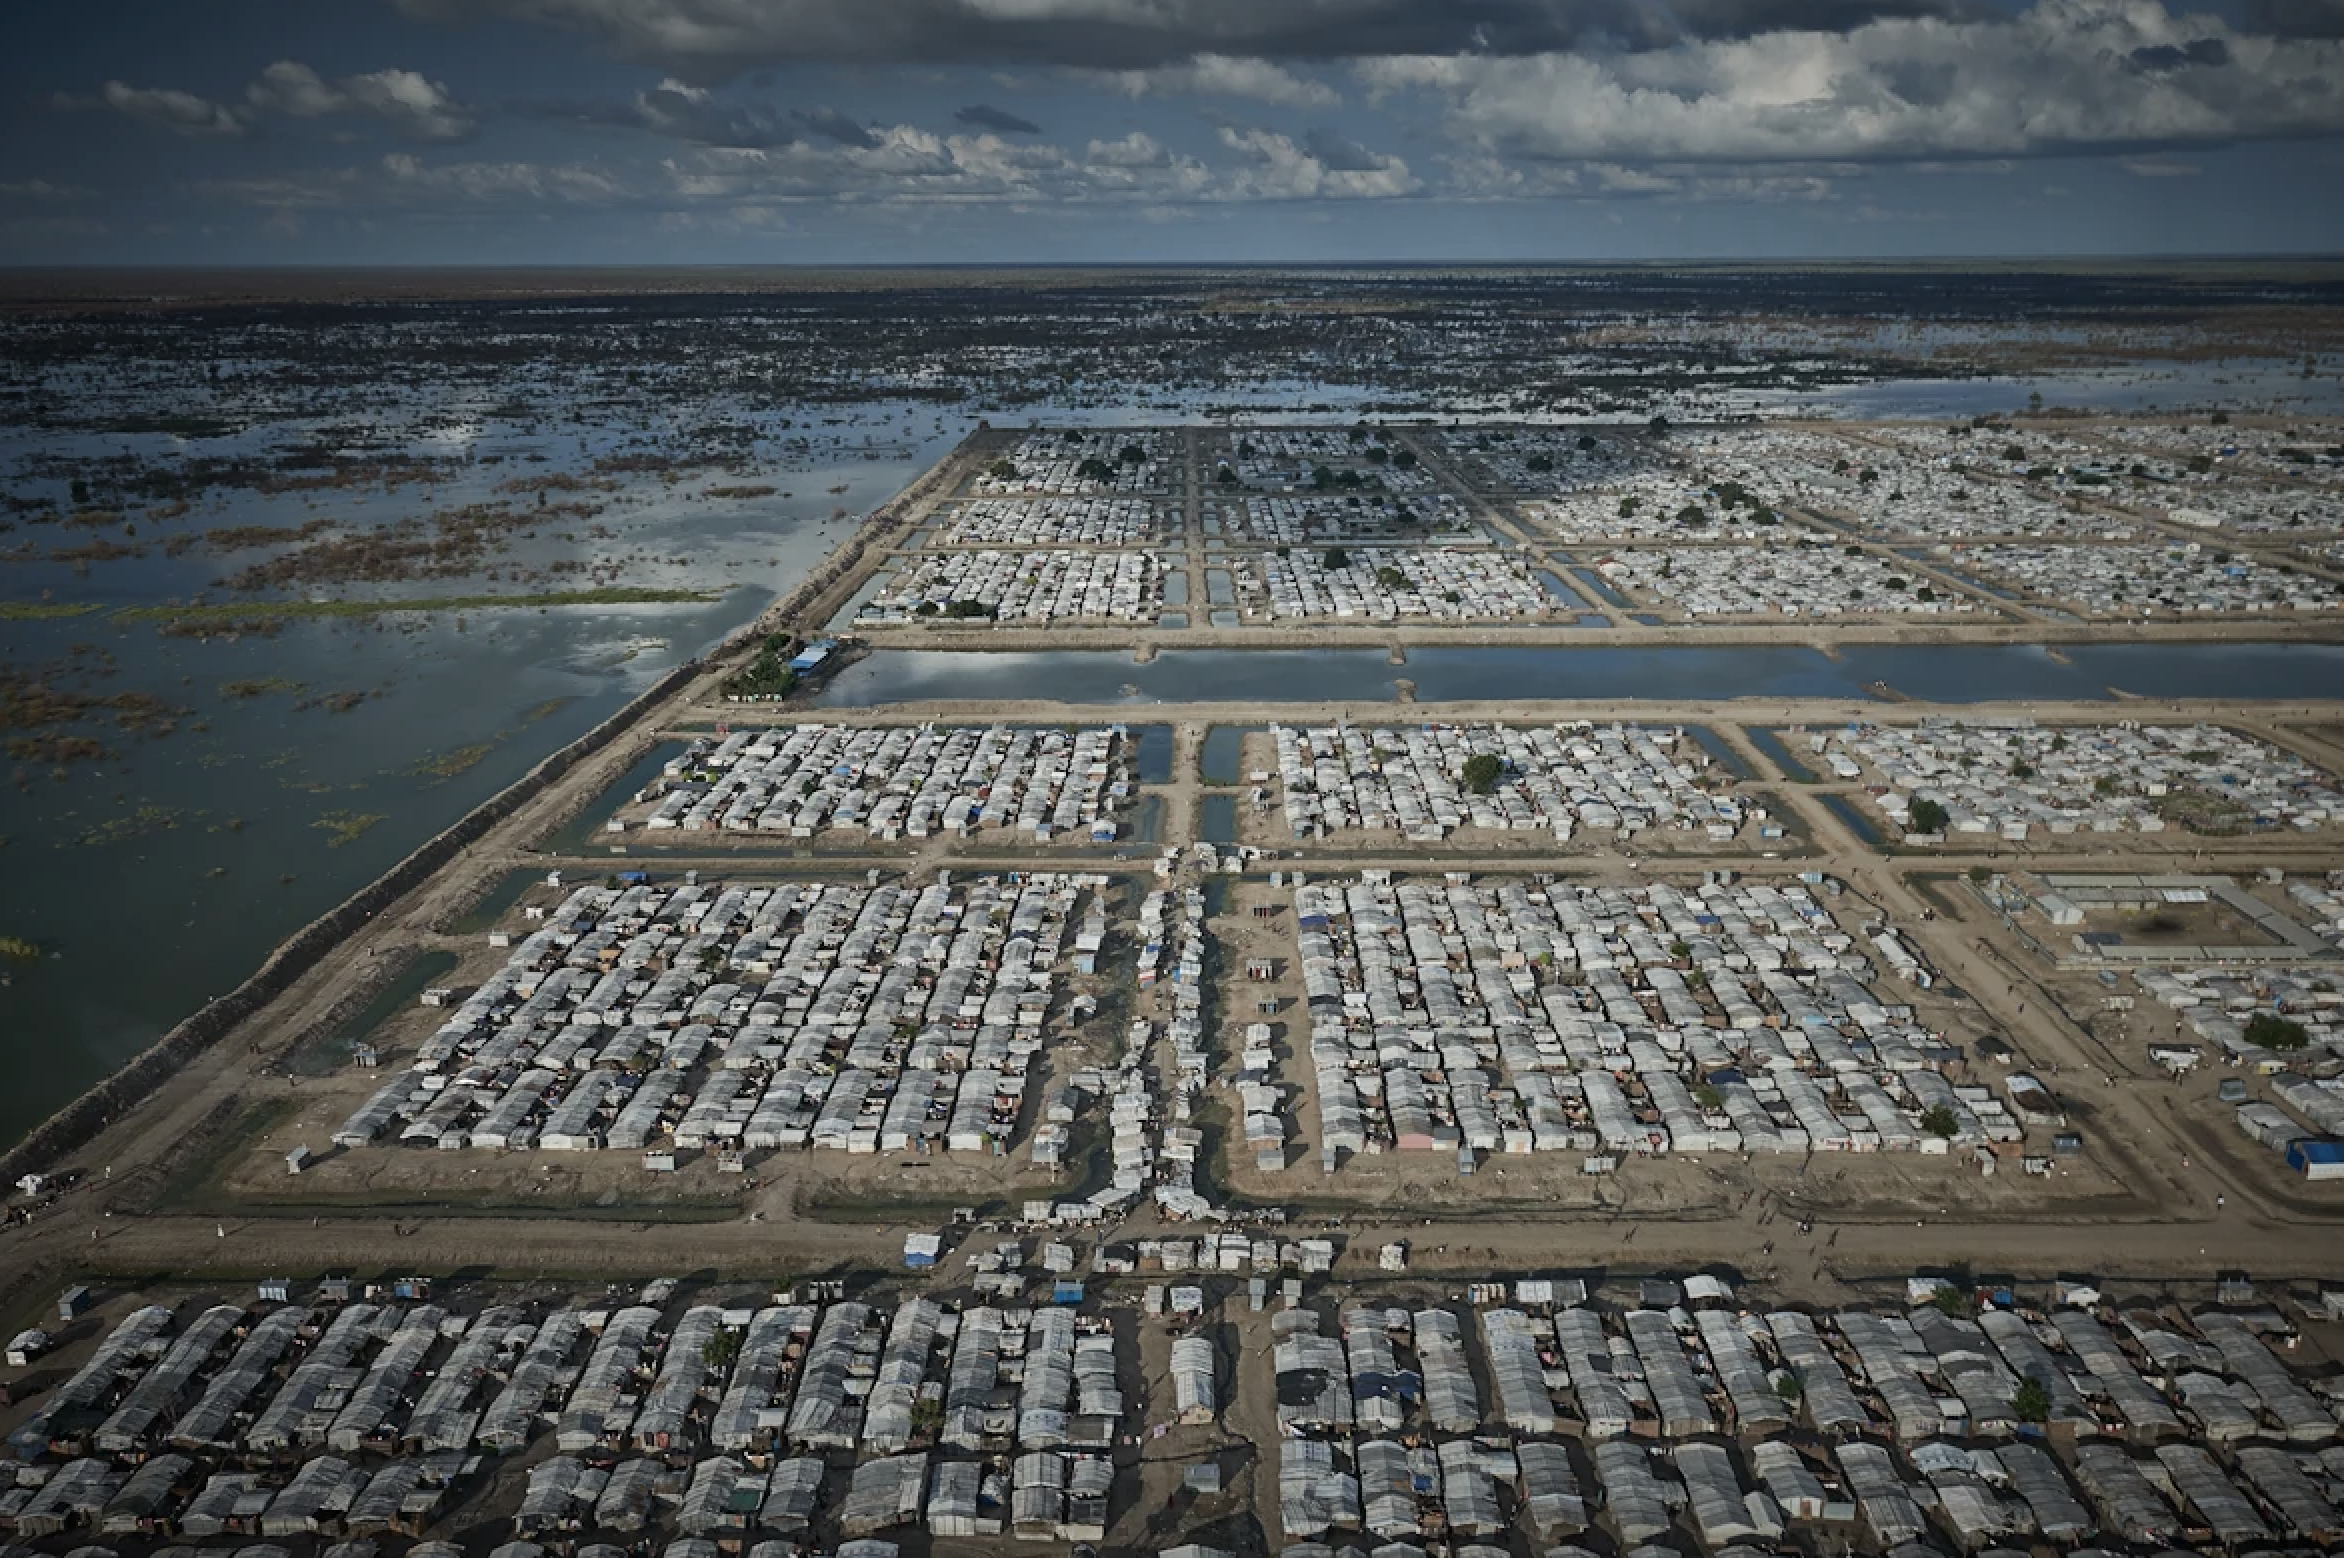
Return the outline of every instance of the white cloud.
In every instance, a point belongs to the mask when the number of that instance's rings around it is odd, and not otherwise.
[[[306,64],[283,59],[268,66],[245,90],[241,105],[230,105],[174,88],[139,88],[111,79],[94,99],[60,94],[52,102],[63,109],[106,108],[184,135],[226,137],[242,135],[259,116],[274,114],[305,119],[360,111],[377,116],[426,139],[457,139],[474,129],[474,117],[441,86],[413,71],[390,69],[328,80]]]
[[[129,117],[160,126],[179,134],[193,136],[234,136],[243,134],[245,126],[233,109],[191,93],[175,89],[136,88],[116,79],[107,81],[96,103]],[[92,106],[81,100],[59,99],[60,105],[73,107]]]
[[[1340,95],[1325,83],[1297,75],[1267,60],[1203,52],[1182,63],[1154,69],[1080,73],[1131,97],[1184,95],[1237,98],[1290,107],[1328,107],[1341,103]]]
[[[1401,158],[1349,148],[1357,155],[1340,159],[1356,166],[1337,166],[1325,155],[1274,131],[1221,128],[1220,140],[1246,160],[1231,185],[1232,193],[1255,198],[1284,199],[1341,198],[1387,198],[1415,193],[1422,186]]]
[[[2114,150],[2344,132],[2344,43],[2235,34],[2216,18],[2174,14],[2157,0],[2043,0],[2013,17],[1956,23],[1935,19],[1875,21],[1843,33],[1781,32],[1625,54],[1546,54],[1520,57],[1410,56],[1364,61],[1356,69],[1375,96],[1420,89],[1447,98],[1454,127],[1467,141],[1518,156],[1631,163],[1667,160],[1734,163],[2004,157],[2039,152]]]
[[[371,113],[428,139],[456,139],[472,131],[473,116],[442,87],[412,70],[388,69],[328,81],[307,64],[286,60],[272,63],[247,90],[246,99],[253,109],[304,118],[356,112]]]
[[[1086,161],[1095,166],[1135,169],[1168,165],[1170,158],[1165,148],[1146,132],[1135,130],[1114,141],[1091,140],[1086,148]]]
[[[630,191],[625,181],[606,170],[589,164],[542,164],[481,161],[429,164],[410,153],[391,153],[381,163],[393,186],[406,191],[449,195],[468,200],[508,201],[517,199],[576,204],[610,204],[626,198]]]

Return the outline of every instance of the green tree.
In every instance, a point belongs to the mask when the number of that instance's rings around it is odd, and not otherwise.
[[[1950,1106],[1940,1103],[1931,1106],[1921,1114],[1919,1124],[1928,1134],[1947,1139],[1953,1138],[1959,1132],[1959,1121]]]
[[[1330,571],[1344,570],[1350,566],[1350,559],[1346,551],[1338,546],[1326,549],[1321,559],[1323,568]]]
[[[721,1328],[703,1344],[701,1351],[703,1362],[712,1369],[721,1370],[728,1369],[739,1356],[742,1346],[742,1337],[739,1332]]]
[[[1468,787],[1476,794],[1485,795],[1493,793],[1504,770],[1503,760],[1492,754],[1481,753],[1468,758],[1463,769],[1463,778]]]
[[[1017,480],[1021,474],[1018,467],[1007,458],[995,460],[988,468],[988,474],[995,479],[1004,482]]]
[[[1407,574],[1399,568],[1387,565],[1377,568],[1375,575],[1378,585],[1388,591],[1397,591],[1406,590],[1412,587],[1412,582]]]
[[[2308,1031],[2302,1023],[2271,1012],[2261,1012],[2252,1016],[2246,1025],[2244,1036],[2249,1044],[2276,1051],[2296,1051],[2304,1048],[2309,1040]]]
[[[2052,1399],[2049,1391],[2042,1381],[2030,1374],[2021,1378],[2010,1401],[2010,1409],[2020,1422],[2039,1424],[2047,1422],[2052,1406]]]
[[[1922,798],[1914,801],[1909,810],[1912,832],[1923,834],[1942,834],[1950,823],[1950,817],[1945,807],[1934,799]]]

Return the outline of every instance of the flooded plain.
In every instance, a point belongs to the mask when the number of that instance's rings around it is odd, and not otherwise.
[[[1954,417],[2047,404],[2123,408],[2219,404],[2337,410],[2340,384],[2263,355],[2019,377],[1939,355],[1990,336],[1980,298],[2008,309],[2010,278],[1872,271],[1855,281],[1790,270],[1695,278],[1635,271],[1564,275],[1570,318],[1690,321],[1689,335],[1620,352],[1558,331],[1523,275],[1086,278],[1030,293],[957,290],[960,282],[815,296],[363,303],[14,318],[0,376],[0,644],[11,767],[0,801],[0,861],[10,873],[0,932],[39,953],[0,968],[1,1141],[11,1140],[249,973],[284,938],[794,586],[874,509],[980,424],[1692,419],[1764,414]],[[1129,653],[875,653],[844,670],[821,696],[830,708],[924,699],[1045,699],[1126,708],[1173,701],[1354,702],[1392,718],[1407,679],[1416,699],[1868,697],[1875,683],[1923,699],[2344,696],[2344,649],[2217,645],[2042,648],[1418,649],[1396,668],[1383,648]],[[2062,275],[2030,280],[2029,318],[2106,300],[2211,308],[2199,283]],[[689,599],[270,619],[266,611],[595,589]],[[1166,621],[1234,625],[1237,591],[1220,560],[1166,604]],[[1139,754],[1145,782],[1169,777],[1170,732],[1149,724]],[[1410,307],[1322,309],[1329,292],[1408,292]],[[1627,603],[1576,567],[1550,585],[1616,610]],[[2261,320],[2272,296],[2258,280],[2221,294]],[[1736,320],[1753,300],[1776,321],[1755,336]],[[1846,318],[1877,321],[1870,336],[1830,336]],[[1235,287],[1274,306],[1221,310]]]

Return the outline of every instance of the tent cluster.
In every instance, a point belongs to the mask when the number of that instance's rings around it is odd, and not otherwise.
[[[1835,546],[1772,545],[1622,549],[1606,554],[1595,566],[1613,587],[1695,618],[1757,616],[1811,617],[1968,614],[1985,608],[1978,598],[1946,588],[1910,568],[1872,552]]]
[[[972,500],[947,509],[936,527],[936,544],[951,546],[1038,548],[1079,545],[1127,545],[1159,538],[1178,523],[1167,524],[1167,512],[1149,499],[1122,496]]]
[[[82,1530],[103,1538],[412,1538],[499,1481],[484,1456],[532,1456],[511,1535],[534,1552],[598,1537],[640,1551],[662,1531],[727,1547],[762,1537],[805,1541],[826,1508],[849,1536],[923,1522],[938,1537],[1003,1533],[1061,1541],[1102,1539],[1114,1470],[1107,1454],[1127,1415],[1113,1323],[1065,1309],[950,1305],[919,1295],[891,1305],[781,1297],[766,1307],[668,1306],[664,1283],[633,1304],[594,1308],[497,1304],[478,1312],[358,1298],[336,1281],[309,1303],[138,1308],[9,1441],[17,1460],[0,1464],[0,1531],[34,1541]]]
[[[2167,614],[2252,614],[2333,611],[2344,605],[2344,584],[2300,570],[2283,572],[2265,562],[2190,542],[2074,547],[1987,544],[1960,553],[1963,564],[2035,598],[2064,605],[2088,616],[2145,616]]]
[[[396,1130],[399,1142],[445,1148],[742,1152],[807,1146],[862,1152],[938,1149],[999,1154],[1016,1130],[1026,1083],[1047,1040],[1057,969],[1080,901],[1101,884],[1088,876],[1024,874],[1013,884],[987,878],[922,888],[838,882],[578,888],[421,1046],[412,1066],[389,1079],[333,1135],[338,1146],[364,1148]]]
[[[1649,1280],[1636,1307],[1592,1306],[1576,1282],[1476,1287],[1476,1312],[1346,1305],[1333,1329],[1315,1307],[1294,1304],[1274,1317],[1281,1518],[1287,1537],[1337,1543],[1348,1532],[1421,1551],[1440,1541],[1499,1542],[1518,1520],[1547,1548],[1598,1531],[1629,1550],[1689,1533],[1712,1553],[1794,1552],[1787,1531],[1825,1526],[1840,1550],[1917,1555],[2108,1543],[2232,1548],[2289,1539],[2316,1545],[2344,1537],[2344,1460],[2334,1402],[2318,1399],[2266,1343],[2292,1334],[2273,1312],[2110,1310],[2085,1290],[2045,1313],[1916,1278],[1907,1309],[1766,1312],[1737,1306],[1725,1282]]]
[[[1398,831],[1415,842],[1437,842],[1456,829],[1550,832],[1561,842],[1580,828],[1638,833],[1651,828],[1705,829],[1712,840],[1729,841],[1739,829],[1744,809],[1737,798],[1710,789],[1722,779],[1705,750],[1681,730],[1583,723],[1548,727],[1431,724],[1407,728],[1273,726],[1280,800],[1286,822],[1298,840],[1353,829]],[[1496,759],[1501,768],[1485,795],[1469,784],[1468,767],[1476,757]]]
[[[1040,622],[1090,620],[1151,621],[1161,603],[1165,568],[1154,555],[1143,551],[1013,551],[986,549],[912,554],[885,576],[855,620],[866,625],[898,624],[940,615],[948,620],[976,611],[975,621]]]
[[[1493,620],[1546,617],[1576,610],[1575,604],[1559,599],[1536,581],[1517,554],[1485,547],[1358,547],[1337,555],[1305,548],[1260,554],[1251,563],[1260,570],[1259,583],[1243,565],[1235,573],[1241,594],[1266,598],[1267,613],[1275,621],[1438,619]]]
[[[1906,1150],[2018,1140],[2024,1133],[1989,1089],[1948,1080],[1958,1055],[1916,1021],[1910,1006],[1875,993],[1871,958],[1803,886],[1750,883],[1622,888],[1533,883],[1389,882],[1381,872],[1354,882],[1298,886],[1294,900],[1310,1027],[1310,1061],[1329,1166],[1345,1151],[1579,1151],[1603,1157],[1681,1151]],[[1893,966],[1923,972],[1891,929],[1871,932],[1869,949]],[[1921,1117],[1943,1109],[1951,1138],[1924,1130]]]
[[[1465,540],[1487,540],[1487,532],[1470,520],[1460,498],[1445,492],[1409,496],[1370,494],[1225,497],[1208,491],[1200,508],[1205,537],[1223,536],[1279,545],[1361,541],[1440,541],[1453,535]]]
[[[665,790],[642,818],[647,829],[750,831],[812,839],[832,830],[857,831],[878,842],[1008,828],[1041,844],[1070,837],[1094,842],[1115,837],[1113,814],[1132,794],[1130,737],[1123,727],[902,726],[878,727],[801,724],[734,732],[716,741],[700,740],[666,764]]]
[[[2344,820],[2344,797],[2328,774],[2296,755],[2219,725],[2155,726],[2129,722],[2098,726],[2041,725],[2024,718],[1972,720],[1933,717],[1918,724],[1860,724],[1808,733],[1804,744],[1836,781],[1863,781],[1884,813],[1903,824],[1914,800],[1932,800],[1946,809],[1952,832],[2026,839],[2040,830],[2054,835],[2119,831],[2159,832],[2173,824],[2213,832],[2284,826],[2309,830]]]

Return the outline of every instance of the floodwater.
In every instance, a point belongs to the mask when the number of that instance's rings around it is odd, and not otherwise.
[[[501,612],[419,619],[411,633],[351,621],[298,623],[276,638],[227,643],[161,638],[146,626],[120,628],[122,669],[102,690],[142,689],[197,711],[176,733],[159,739],[107,733],[121,760],[73,764],[60,779],[41,772],[0,793],[0,832],[7,836],[7,933],[32,939],[48,954],[40,962],[10,965],[0,997],[0,1060],[38,1052],[41,1065],[12,1065],[15,1083],[0,1095],[0,1141],[11,1140],[152,1042],[182,1017],[239,982],[278,943],[636,695],[675,661],[713,643],[766,602],[764,591],[739,589],[715,604]],[[298,694],[223,697],[220,683],[305,672],[370,695],[349,713],[297,708]],[[117,630],[70,622],[10,625],[14,642],[97,638],[112,647]],[[628,654],[628,639],[666,636],[669,650]],[[470,760],[471,767],[442,776],[424,765]]]
[[[119,755],[56,767],[20,755],[0,796],[0,855],[11,875],[0,931],[41,948],[39,961],[0,965],[0,1057],[14,1081],[0,1098],[0,1146],[11,1142],[258,967],[277,944],[632,699],[668,670],[713,646],[788,590],[839,543],[856,515],[886,500],[966,432],[919,409],[865,406],[829,456],[776,477],[788,493],[747,500],[692,501],[651,477],[612,497],[603,534],[566,540],[550,532],[519,539],[498,567],[626,557],[625,585],[708,590],[708,602],[514,609],[290,621],[276,636],[181,638],[109,615],[114,608],[223,597],[210,583],[255,555],[153,552],[86,571],[40,560],[9,563],[9,599],[52,598],[104,608],[75,619],[0,622],[7,667],[99,698],[142,691],[178,710],[169,735],[120,732],[104,719],[73,726]],[[239,492],[183,526],[298,524],[317,513],[380,521],[481,496],[507,468],[489,467],[419,490],[298,497]],[[463,579],[336,587],[335,597],[407,598],[574,587]],[[536,441],[542,472],[578,468],[616,447],[600,432],[592,439]],[[155,454],[156,434],[92,438],[90,453]],[[23,453],[21,437],[0,435],[0,456]]]
[[[1401,674],[1414,683],[1418,702],[1509,699],[1670,700],[1875,697],[1875,682],[1909,698],[1950,704],[2031,700],[2109,700],[2120,691],[2142,697],[2344,698],[2344,646],[2252,644],[2072,646],[2055,655],[2042,645],[1848,646],[1836,658],[1804,646],[1516,648],[1427,648],[1412,650],[1406,667],[1395,667],[1381,650],[1164,650],[1144,666],[1114,651],[962,652],[881,650],[835,677],[821,698],[832,707],[855,707],[914,700],[1044,699],[1079,704],[1141,704],[1170,701],[1392,702]]]
[[[1214,726],[1207,733],[1200,752],[1200,777],[1208,784],[1235,785],[1243,779],[1242,744],[1246,735],[1265,732],[1267,726]]]
[[[17,670],[112,662],[90,693],[150,692],[180,711],[173,734],[155,737],[84,725],[120,755],[58,768],[23,760],[0,795],[0,859],[10,872],[0,934],[34,941],[42,959],[0,969],[0,1057],[14,1083],[0,1099],[0,1145],[14,1139],[257,967],[276,944],[791,588],[848,530],[964,435],[985,405],[947,411],[877,399],[825,411],[850,425],[823,455],[790,468],[774,498],[708,501],[648,478],[611,500],[608,536],[525,535],[496,567],[624,565],[624,584],[712,590],[709,602],[295,622],[274,638],[191,640],[97,614],[64,621],[0,623],[0,643]],[[1870,695],[1872,682],[1940,701],[2109,698],[2111,688],[2146,697],[2344,698],[2344,649],[2325,646],[2078,647],[1854,648],[1837,660],[1804,648],[1426,649],[1395,668],[1382,650],[1166,651],[1144,666],[1118,653],[876,653],[842,671],[820,698],[833,708],[922,699],[1046,699],[1107,706],[1202,700],[1265,704],[1357,701],[1361,718],[1438,718],[1396,702],[1402,676],[1425,704],[1462,698],[1691,699]],[[2112,409],[2256,402],[2339,410],[2344,385],[2293,378],[2281,365],[2231,364],[2062,378],[1889,382],[1758,398],[1766,409],[1902,418],[2017,409],[2036,391],[2049,403]],[[624,429],[536,432],[488,426],[463,433],[470,446],[509,463],[450,474],[429,490],[236,496],[186,529],[396,517],[482,498],[525,464],[553,474],[622,450]],[[6,597],[128,606],[191,598],[256,556],[149,551],[86,571],[48,558],[9,562]],[[1271,380],[1217,393],[1217,402],[1268,421],[1349,423],[1362,413],[1362,393],[1327,383]],[[0,461],[34,452],[155,458],[176,443],[171,434],[111,434],[62,448],[50,431],[0,428]],[[1201,407],[1131,393],[1106,406],[1019,408],[1045,424],[1194,421]],[[1226,569],[1166,620],[1236,624]],[[337,596],[424,596],[522,587],[472,580],[335,588]],[[1169,777],[1169,732],[1146,726],[1138,753],[1143,783]],[[1206,797],[1206,826],[1234,837],[1237,795]],[[205,455],[264,454],[257,434],[195,445]],[[561,841],[586,848],[607,806],[597,805]],[[1135,817],[1141,842],[1156,833],[1160,804]],[[508,903],[532,877],[518,872],[490,900]],[[363,693],[344,713],[316,699]],[[1626,604],[1575,568],[1601,600]]]

